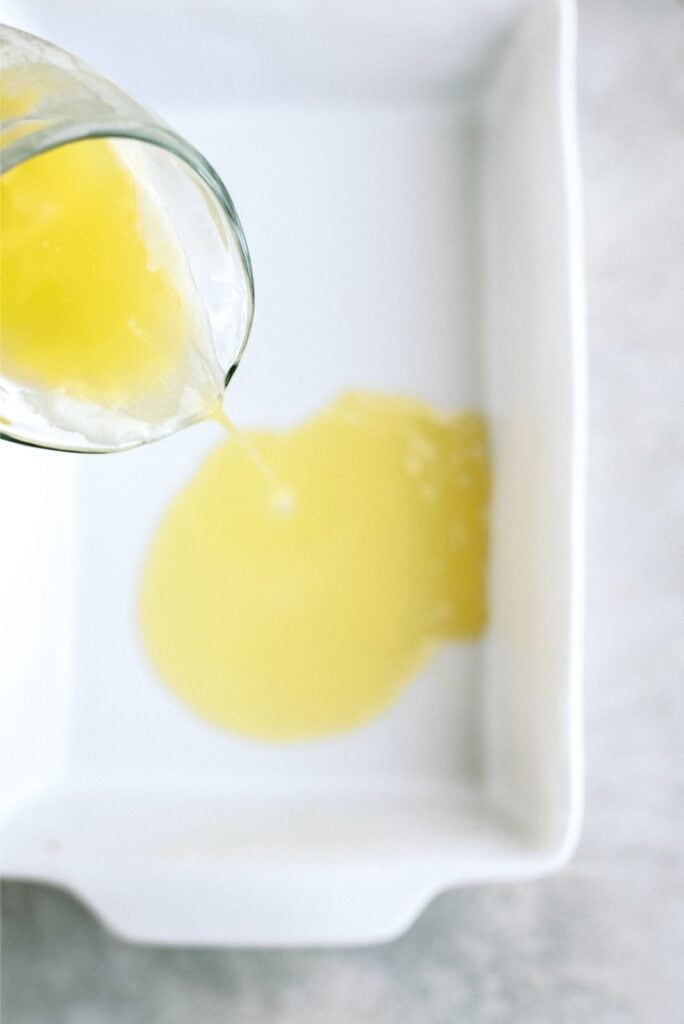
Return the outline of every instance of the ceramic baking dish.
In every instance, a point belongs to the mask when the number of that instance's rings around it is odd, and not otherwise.
[[[219,436],[211,423],[125,455],[88,457],[40,452],[5,443],[0,451],[2,602],[2,764],[3,868],[6,875],[52,882],[76,892],[114,931],[139,941],[246,945],[366,943],[398,934],[439,891],[457,885],[530,878],[564,863],[579,833],[582,770],[580,710],[584,385],[574,66],[574,12],[569,2],[354,5],[237,4],[177,4],[163,35],[159,5],[131,3],[104,33],[96,15],[80,4],[64,9],[24,4],[24,24],[97,64],[158,109],[213,162],[232,191],[252,249],[257,291],[256,325],[243,364],[228,392],[228,411],[241,426],[293,424],[349,385],[421,396],[440,409],[483,408],[491,425],[494,476],[489,626],[483,642],[443,650],[378,720],[338,738],[281,746],[243,740],[206,725],[174,700],[148,667],[137,630],[135,604],[141,560],[164,505]]]

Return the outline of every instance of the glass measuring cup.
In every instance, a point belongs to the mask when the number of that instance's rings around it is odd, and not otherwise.
[[[106,407],[14,375],[3,363],[0,337],[0,438],[37,446],[72,451],[113,452],[158,439],[203,418],[219,402],[244,350],[252,324],[254,291],[250,258],[242,229],[230,196],[217,174],[201,154],[162,121],[124,93],[121,89],[68,53],[43,40],[4,25],[0,31],[0,169],[3,175],[58,148],[104,138],[134,173],[136,187],[164,220],[192,281],[193,307],[201,320],[188,362],[188,380],[177,379],[173,390],[162,386],[132,403]]]

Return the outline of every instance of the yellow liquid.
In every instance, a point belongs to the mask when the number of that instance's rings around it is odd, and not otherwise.
[[[442,418],[421,403],[370,393],[347,393],[305,424],[286,433],[250,433],[245,440],[272,469],[276,481],[231,437],[209,454],[192,480],[173,500],[150,547],[141,582],[140,619],[145,647],[159,675],[181,700],[212,723],[248,736],[276,740],[307,738],[345,730],[379,713],[441,643],[477,637],[485,622],[486,507],[489,479],[483,418],[470,414]]]
[[[108,140],[91,140],[65,145],[17,166],[0,177],[0,292],[0,373],[21,387],[41,391],[59,389],[61,394],[109,408],[128,407],[168,387],[178,370],[191,330],[187,311],[172,269],[171,247],[166,252],[157,237],[154,257],[143,234],[139,195],[133,176]]]

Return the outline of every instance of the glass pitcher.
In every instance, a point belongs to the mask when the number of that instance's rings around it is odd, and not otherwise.
[[[127,167],[134,169],[136,186],[164,219],[192,282],[194,308],[201,312],[202,333],[188,365],[188,379],[169,389],[162,384],[143,396],[108,407],[58,386],[47,387],[15,372],[9,359],[3,360],[0,336],[0,436],[5,439],[47,448],[88,452],[117,451],[161,438],[202,418],[221,401],[225,387],[238,366],[252,324],[254,292],[250,258],[241,225],[230,197],[219,177],[203,156],[166,124],[80,60],[43,40],[7,26],[0,29],[0,165],[3,176],[55,149],[98,139],[107,141]]]

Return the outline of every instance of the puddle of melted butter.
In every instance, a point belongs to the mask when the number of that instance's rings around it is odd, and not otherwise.
[[[443,418],[420,402],[372,393],[347,393],[303,425],[284,433],[258,432],[229,437],[209,455],[166,511],[149,551],[140,585],[140,619],[145,648],[162,681],[193,711],[216,725],[250,737],[282,741],[332,734],[351,728],[379,713],[442,643],[477,638],[485,623],[486,511],[489,479],[484,420],[471,412]]]

